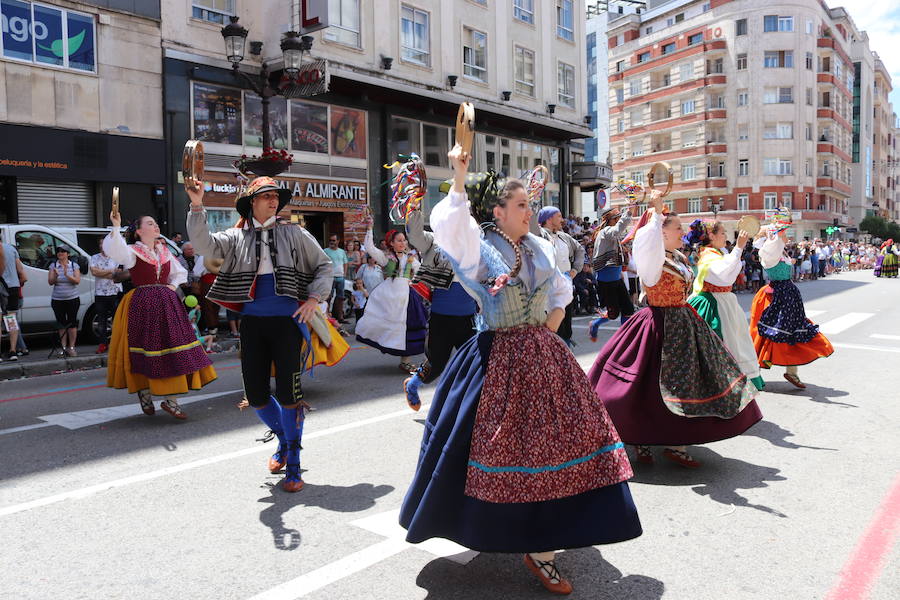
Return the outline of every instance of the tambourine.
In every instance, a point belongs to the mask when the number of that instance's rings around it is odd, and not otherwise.
[[[111,213],[118,216],[120,212],[119,207],[120,207],[119,200],[119,187],[114,185],[112,192],[112,206]]]
[[[752,215],[743,215],[738,221],[736,227],[738,231],[747,233],[748,236],[752,238],[758,234],[761,228],[760,222],[758,218]]]
[[[460,145],[464,153],[464,156],[469,156],[473,145],[475,134],[475,112],[474,105],[469,102],[464,102],[460,104],[456,121],[456,143]]]
[[[224,259],[213,258],[204,256],[203,259],[203,264],[206,270],[211,273],[218,275],[220,271],[221,267],[224,263]]]
[[[671,191],[673,186],[674,178],[673,170],[670,164],[666,162],[657,162],[651,166],[647,176],[648,185],[644,188],[644,196],[642,201],[646,201],[647,193],[655,188],[655,172],[660,168],[665,169],[667,176],[667,182],[665,190],[661,195],[660,198],[667,196]]]
[[[202,142],[198,140],[188,140],[184,148],[182,162],[182,170],[185,189],[189,191],[194,187],[196,183],[202,183],[204,176],[204,150]]]

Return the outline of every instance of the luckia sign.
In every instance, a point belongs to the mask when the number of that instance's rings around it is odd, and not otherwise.
[[[94,18],[90,15],[65,10],[55,7],[17,0],[0,0],[0,47],[5,58],[92,72],[96,71]]]

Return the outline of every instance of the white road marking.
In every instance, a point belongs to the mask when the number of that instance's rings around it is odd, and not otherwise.
[[[205,466],[257,453],[273,450],[269,447],[262,444],[257,446],[168,467],[77,489],[18,504],[0,508],[0,517],[9,515],[69,500],[84,498],[105,491],[127,486],[132,484],[151,480]],[[407,408],[401,410],[309,433],[304,435],[305,440],[313,439],[373,424],[403,416],[409,417],[412,412]],[[429,405],[423,403],[422,408],[427,410]]]
[[[388,539],[362,549],[296,578],[285,582],[274,588],[254,596],[249,600],[292,600],[309,594],[343,578],[366,569],[389,557],[399,553],[407,549],[410,545],[402,540]]]
[[[834,335],[842,332],[874,316],[876,313],[863,313],[851,312],[821,324],[819,328],[822,333]]]
[[[48,427],[53,426],[53,423],[39,423],[35,424],[4,429],[0,430],[0,435],[10,434],[19,432]]]
[[[896,353],[900,353],[900,347],[878,346],[874,346],[858,344],[844,343],[838,343],[832,342],[832,346],[836,348],[852,349],[861,350]]]
[[[399,508],[365,517],[350,523],[387,539],[367,547],[307,573],[253,596],[250,600],[295,600],[368,568],[409,548],[414,547],[430,553],[437,557],[447,558],[459,564],[466,564],[476,557],[478,553],[445,539],[432,539],[420,544],[410,544],[405,541],[406,531],[398,524]]]
[[[900,341],[900,335],[878,334],[873,334],[869,336],[872,338],[896,341]]]
[[[812,310],[808,309],[804,311],[806,312],[805,313],[808,318],[812,318],[818,316],[827,312],[827,310]]]

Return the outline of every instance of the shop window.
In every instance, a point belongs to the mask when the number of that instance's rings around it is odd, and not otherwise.
[[[1,0],[0,5],[0,21],[2,28],[0,43],[4,57],[15,60],[31,62],[93,73],[96,69],[96,36],[93,16],[85,14],[18,0]]]
[[[329,152],[328,131],[328,106],[299,100],[290,100],[291,150],[325,154]]]
[[[444,168],[448,168],[449,166],[447,155],[447,150],[450,146],[449,139],[449,128],[427,124],[423,124],[422,128],[424,143],[424,160],[426,165]]]
[[[418,122],[394,117],[391,121],[391,151],[390,155],[395,157],[402,154],[407,155],[414,153],[419,154],[421,148]]]

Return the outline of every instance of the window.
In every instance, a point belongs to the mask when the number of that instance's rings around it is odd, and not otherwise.
[[[640,184],[644,184],[644,175],[643,171],[636,171],[630,173],[630,179],[635,182]]]
[[[793,51],[766,51],[764,54],[764,68],[793,68]]]
[[[792,87],[778,87],[778,103],[793,103],[793,97],[792,93],[793,89]]]
[[[813,70],[814,66],[814,58],[812,53],[810,52],[806,52],[805,59],[805,66],[807,70]]]
[[[764,161],[764,175],[792,175],[792,161],[789,159],[767,158]]]
[[[464,26],[463,37],[463,56],[464,76],[482,81],[487,81],[486,56],[487,37],[486,34],[476,30]]]
[[[778,31],[785,32],[791,32],[794,30],[793,23],[793,16],[778,16]]]
[[[747,69],[747,53],[741,53],[737,54],[736,63],[736,70],[743,70]]]
[[[427,66],[430,65],[430,46],[429,13],[401,4],[401,56],[403,60],[410,62]]]
[[[805,139],[808,141],[812,141],[812,126],[810,123],[806,123],[805,128]]]
[[[516,45],[515,50],[515,91],[520,94],[534,97],[535,93],[535,82],[534,63],[535,61],[534,52]],[[616,99],[618,103],[623,101],[623,92],[622,88],[616,88]]]
[[[427,166],[433,166],[445,168],[449,167],[446,149],[450,144],[449,137],[450,130],[444,127],[423,123],[422,128],[423,137],[424,161]]]
[[[699,197],[688,198],[688,213],[698,213],[702,211],[702,199]]]
[[[747,19],[745,18],[743,19],[739,19],[735,21],[735,35],[738,36],[747,35],[748,31],[747,23]]]
[[[738,163],[738,176],[749,176],[749,159],[740,159]]]
[[[778,208],[777,203],[777,193],[773,192],[764,192],[764,209],[769,210],[773,210]]]
[[[696,132],[692,130],[688,130],[681,132],[681,143],[683,148],[694,147],[696,144]]]
[[[707,61],[708,74],[717,73],[724,73],[724,61],[721,57],[712,61]]]
[[[782,201],[781,205],[786,208],[791,209],[793,202],[793,192],[782,192]]]
[[[529,24],[534,24],[534,0],[513,0],[514,14],[513,13],[514,18]]]
[[[390,140],[391,150],[390,154],[394,155],[398,155],[402,154],[407,155],[414,153],[419,154],[421,151],[420,128],[418,122],[394,117],[391,120],[391,127]]]
[[[749,129],[747,125],[739,125],[738,130],[738,140],[749,140]]]
[[[615,88],[615,93],[616,103],[620,103],[624,102],[624,88],[618,87],[620,88]]]
[[[763,138],[766,139],[793,139],[793,130],[792,123],[784,122],[785,123],[768,124],[764,127]]]
[[[324,36],[326,40],[339,43],[358,48],[360,44],[360,23],[359,0],[329,0],[329,27],[325,29]]]
[[[703,42],[703,33],[699,32],[688,37],[688,46]]]
[[[622,72],[625,68],[625,63],[624,59],[616,62],[616,72]]]
[[[748,90],[744,89],[742,90],[738,90],[737,95],[737,106],[747,106],[749,103],[749,94]]]
[[[696,170],[695,165],[691,164],[682,165],[681,173],[681,177],[682,181],[687,181],[695,179],[696,175]]]
[[[683,22],[685,17],[684,13],[680,13],[675,16],[674,21],[676,23]]]
[[[82,71],[95,72],[95,29],[93,16],[17,0],[3,0],[0,5],[3,56],[7,58]]]
[[[558,102],[562,105],[571,108],[575,108],[575,67],[559,61],[558,66]]]
[[[693,78],[694,72],[694,67],[693,63],[686,63],[680,65],[679,72],[680,81],[683,82]]]
[[[642,87],[640,79],[634,79],[629,82],[629,92],[631,97],[637,96],[641,94],[641,87]]]
[[[617,132],[620,133],[624,132],[624,119],[619,119],[617,122]]]
[[[638,63],[642,63],[647,61],[650,60],[651,56],[651,52],[649,51],[645,51],[647,52],[640,53],[638,56]]]
[[[645,35],[648,35],[652,33],[653,31],[653,26],[647,26],[645,29]]]
[[[44,232],[28,231],[18,231],[15,236],[15,243],[22,263],[27,266],[38,269],[46,270],[56,259],[57,248],[64,248],[68,249],[71,261],[76,262],[83,275],[87,270],[88,264],[82,255],[74,250],[71,245],[52,235]],[[4,2],[4,10],[6,7]]]
[[[749,211],[749,195],[745,193],[737,194],[737,211]]]
[[[235,0],[192,0],[192,17],[198,19],[220,24],[225,24],[226,18],[235,14]]]
[[[711,10],[711,2],[707,2],[703,4],[701,8],[702,12],[709,12],[707,11]]]
[[[695,113],[695,100],[687,100],[682,102],[681,111],[682,115],[686,114]]]
[[[778,15],[765,15],[764,18],[764,32],[773,32],[778,30]]]
[[[812,20],[807,20],[806,23],[806,33],[810,35],[813,34],[814,25]]]
[[[808,87],[806,89],[806,104],[810,106],[812,106],[813,102],[813,92],[812,88]]]
[[[574,15],[573,0],[557,0],[556,6],[557,12],[557,36],[568,41],[574,41]]]
[[[665,55],[673,52],[676,50],[676,46],[675,42],[671,42],[662,46],[662,54]]]
[[[642,109],[638,109],[630,112],[630,123],[632,127],[638,126],[642,123],[643,111]]]

